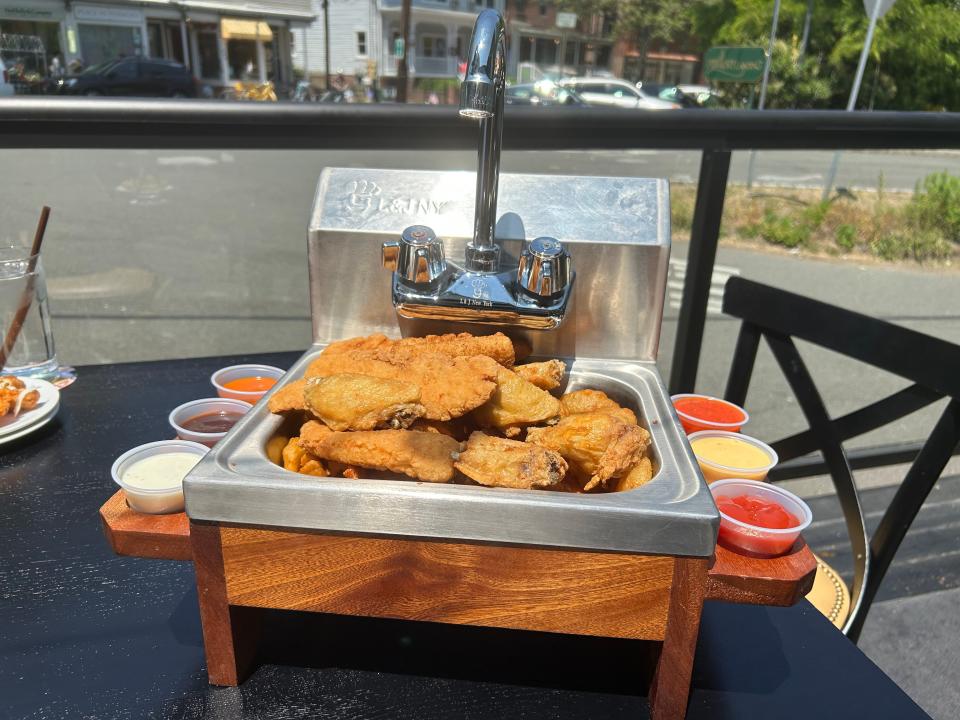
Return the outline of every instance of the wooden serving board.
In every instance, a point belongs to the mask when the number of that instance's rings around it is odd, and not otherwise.
[[[718,545],[709,571],[705,599],[757,605],[788,606],[794,604],[811,589],[816,570],[816,559],[801,539],[789,554],[775,558],[753,558],[737,554]],[[192,560],[189,520],[185,514],[151,515],[135,512],[128,507],[122,490],[118,490],[99,510],[105,535],[115,553],[127,556],[176,560]]]

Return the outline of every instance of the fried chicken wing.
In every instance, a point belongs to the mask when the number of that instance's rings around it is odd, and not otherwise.
[[[429,482],[449,482],[453,477],[453,454],[460,450],[460,442],[443,434],[402,430],[333,432],[319,423],[311,420],[301,428],[300,442],[303,447],[321,459],[378,470],[386,470]]]
[[[465,418],[460,418],[449,421],[442,421],[428,420],[423,418],[419,418],[410,425],[409,429],[417,431],[436,433],[446,435],[459,441],[465,441],[468,437],[471,430],[471,426],[464,422]]]
[[[636,416],[629,409],[623,408],[603,392],[598,390],[585,389],[566,393],[560,399],[560,413],[561,417],[584,413],[625,411],[633,424],[637,424]]]
[[[343,373],[309,380],[304,390],[305,403],[308,410],[334,431],[357,430],[372,430],[380,428],[406,428],[417,418],[425,414],[425,407],[419,403],[421,391],[418,386],[408,382],[349,373]]]
[[[507,336],[499,332],[492,335],[482,336],[475,336],[468,333],[437,335],[429,335],[421,338],[413,337],[397,340],[389,339],[385,335],[379,334],[349,339],[332,343],[325,348],[322,354],[329,355],[356,350],[389,350],[394,349],[443,354],[452,357],[468,357],[478,355],[486,355],[505,367],[512,367],[515,361],[515,353],[513,344]]]
[[[454,357],[432,352],[413,351],[408,348],[387,347],[369,350],[357,349],[321,355],[311,363],[306,372],[307,377],[327,376],[343,373],[354,373],[387,379],[404,380],[421,388],[420,403],[424,406],[426,419],[446,421],[461,416],[486,402],[496,389],[495,379],[500,366],[488,356]]]
[[[616,479],[613,483],[611,490],[617,492],[631,490],[646,484],[653,478],[653,467],[651,459],[645,456],[626,473],[621,477]]]
[[[329,476],[330,472],[318,458],[303,447],[300,443],[300,437],[292,437],[283,449],[282,453],[283,467],[288,470],[302,474],[323,477]]]
[[[299,410],[306,410],[306,405],[304,395],[304,391],[307,383],[307,379],[299,379],[288,384],[276,391],[268,400],[268,409],[273,413],[280,413]]]
[[[563,418],[554,427],[532,428],[527,432],[527,441],[559,452],[574,467],[590,477],[583,490],[588,491],[606,483],[612,478],[618,478],[641,459],[650,441],[649,433],[639,426],[625,422],[623,412],[596,412],[571,415]]]
[[[506,431],[546,421],[556,417],[559,413],[560,407],[559,401],[547,392],[537,387],[510,370],[500,367],[496,377],[497,386],[489,401],[478,408],[472,414],[472,418],[482,427],[495,428]]]
[[[37,389],[27,390],[24,382],[20,378],[10,375],[0,376],[0,416],[11,414],[15,416],[21,412],[33,409],[39,402],[40,394]]]
[[[513,372],[542,390],[553,390],[561,385],[566,368],[564,362],[556,359],[546,361],[513,366]]]
[[[549,449],[521,442],[489,436],[479,431],[471,434],[464,451],[460,453],[454,465],[461,472],[482,485],[523,489],[555,487],[562,481],[568,468],[566,461],[557,453]]]

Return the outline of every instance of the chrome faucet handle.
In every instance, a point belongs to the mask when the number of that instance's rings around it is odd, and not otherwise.
[[[517,286],[521,291],[537,300],[553,298],[563,292],[571,282],[572,274],[572,262],[569,254],[559,241],[550,237],[538,237],[525,246],[521,254],[517,274]]]
[[[399,241],[384,242],[382,250],[382,262],[384,266],[394,271],[402,283],[410,285],[429,285],[445,273],[446,266],[442,241],[438,238],[432,229],[423,225],[413,225],[404,230]]]

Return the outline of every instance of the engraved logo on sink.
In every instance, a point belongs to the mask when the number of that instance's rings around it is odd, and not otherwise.
[[[370,180],[354,180],[347,183],[346,207],[349,213],[356,216],[368,217],[376,214],[405,215],[414,218],[426,215],[440,215],[450,202],[402,195],[385,195],[382,188],[375,182]]]

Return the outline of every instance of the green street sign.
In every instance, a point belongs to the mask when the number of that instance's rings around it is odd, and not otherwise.
[[[400,58],[403,56],[404,48],[404,39],[397,37],[394,42],[394,54],[396,58]]]
[[[704,56],[704,75],[709,80],[717,82],[740,82],[749,83],[759,81],[763,73],[766,58],[764,49],[757,47],[732,47],[721,46],[710,48]]]

